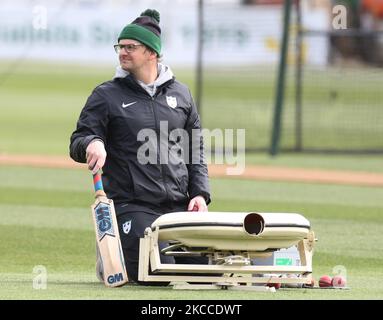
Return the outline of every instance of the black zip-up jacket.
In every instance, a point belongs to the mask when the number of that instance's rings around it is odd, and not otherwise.
[[[70,147],[70,156],[74,161],[86,163],[86,149],[91,140],[98,139],[103,140],[107,154],[106,161],[103,170],[103,182],[105,191],[108,197],[113,199],[116,204],[120,203],[145,204],[151,207],[174,207],[186,205],[190,199],[198,195],[202,195],[209,204],[210,196],[207,166],[204,159],[202,137],[200,133],[200,120],[190,92],[188,88],[173,78],[157,88],[156,94],[152,97],[138,84],[132,76],[128,75],[124,78],[115,78],[96,87],[88,99],[80,115],[76,129],[71,136]],[[160,164],[160,143],[157,139],[157,163],[140,164],[137,158],[137,152],[147,141],[138,141],[137,137],[141,129],[151,129],[160,137],[160,121],[167,121],[168,132],[178,128],[184,129],[192,138],[192,130],[199,133],[198,138],[202,161],[198,163],[190,158],[193,156],[191,141],[189,145],[189,161],[185,161],[178,164]],[[177,103],[177,107],[173,108],[169,106],[167,99],[174,99],[175,96]],[[169,143],[169,160],[174,152],[174,143]]]

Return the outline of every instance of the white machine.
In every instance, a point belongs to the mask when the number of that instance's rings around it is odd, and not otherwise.
[[[192,212],[177,212],[166,214],[155,220],[151,227],[146,229],[144,237],[140,241],[139,281],[170,281],[174,288],[191,289],[229,289],[275,291],[275,288],[264,285],[276,283],[311,285],[312,279],[312,258],[315,239],[308,220],[298,213],[291,213]],[[295,247],[299,251],[300,265],[262,265],[261,261],[281,249]],[[164,264],[160,262],[159,240],[168,242],[169,246],[161,250],[161,254],[173,256],[207,256],[210,263],[206,265],[176,264]],[[149,265],[153,274],[149,274]],[[184,275],[192,273],[196,275]]]

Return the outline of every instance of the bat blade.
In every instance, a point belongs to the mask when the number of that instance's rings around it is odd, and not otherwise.
[[[96,239],[102,262],[104,283],[107,287],[116,287],[125,284],[128,280],[119,233],[116,215],[114,208],[113,200],[107,198],[104,192],[96,191],[97,197],[95,203],[91,206],[93,219],[96,235]]]

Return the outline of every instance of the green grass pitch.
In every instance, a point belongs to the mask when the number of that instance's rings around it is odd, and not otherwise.
[[[0,62],[0,86],[1,106],[0,129],[0,150],[15,153],[27,152],[59,154],[66,150],[68,137],[75,127],[75,123],[86,100],[95,86],[113,77],[115,65],[100,67],[27,63],[22,61],[12,69],[8,69],[11,62]],[[303,146],[321,148],[346,148],[367,149],[382,148],[383,122],[381,107],[383,92],[380,88],[383,78],[382,72],[372,71],[370,75],[357,70],[341,79],[343,73],[336,71],[313,72],[305,76],[303,120]],[[274,108],[275,80],[276,70],[264,67],[252,66],[246,69],[206,69],[204,77],[203,99],[201,112],[203,127],[210,129],[221,128],[246,129],[246,147],[251,148],[269,148],[272,118]],[[294,120],[295,114],[293,80],[292,71],[287,76],[286,104],[283,115],[282,147],[294,147]],[[195,78],[192,71],[174,68],[176,78],[190,86],[194,93]],[[363,85],[355,84],[354,78],[366,79]],[[337,92],[336,99],[329,98],[334,90]]]
[[[250,292],[218,291],[177,291],[167,288],[128,286],[116,289],[108,289],[95,278],[95,244],[93,226],[90,213],[90,205],[93,201],[93,189],[90,173],[80,169],[50,169],[9,166],[0,166],[0,299],[264,299],[383,299],[383,293],[383,265],[382,232],[383,190],[379,188],[320,184],[254,181],[235,179],[211,179],[213,201],[210,211],[239,211],[300,212],[309,219],[319,240],[316,244],[314,258],[314,276],[317,280],[323,274],[332,274],[335,267],[340,266],[345,268],[351,290],[305,290],[283,289],[274,294]],[[21,64],[0,82],[1,109],[0,124],[0,153],[67,155],[69,138],[82,107],[91,91],[97,84],[111,78],[114,72],[113,67],[97,68],[70,66],[56,66],[41,64]],[[347,156],[283,155],[272,160],[266,154],[247,155],[247,163],[297,167],[308,167],[376,172],[383,172],[380,156]],[[232,127],[232,104],[236,102],[232,95],[222,96],[218,81],[207,92],[207,100],[211,102],[211,109],[205,109],[204,119],[214,126]],[[236,115],[246,114],[248,106],[245,102],[251,95],[259,98],[254,109],[272,106],[272,83],[264,76],[265,84],[257,89],[239,83],[230,89],[238,91],[243,99],[237,104]],[[256,131],[260,136],[252,135],[248,139],[268,140],[269,111],[264,111],[257,120]],[[33,289],[33,281],[37,275],[33,271],[36,266],[44,266],[47,271],[47,289]],[[180,79],[193,87],[193,79],[190,73],[180,72]],[[4,72],[9,64],[0,62],[0,71]],[[219,111],[220,120],[215,114]]]
[[[308,218],[319,240],[316,244],[314,259],[314,276],[317,280],[322,274],[332,274],[339,265],[347,272],[348,284],[352,290],[313,290],[281,289],[276,294],[249,292],[217,291],[176,291],[169,288],[161,288],[129,286],[116,289],[107,289],[97,279],[94,271],[95,261],[94,234],[89,205],[93,202],[92,185],[89,173],[80,169],[48,169],[13,167],[0,167],[0,210],[1,214],[0,233],[0,250],[2,258],[0,262],[0,299],[379,299],[383,299],[382,268],[383,258],[381,246],[383,221],[381,217],[383,190],[369,187],[343,186],[216,179],[212,179],[213,202],[210,211],[230,211],[255,210],[267,212],[300,212]],[[47,271],[47,289],[33,289],[33,280],[38,274],[33,272],[34,267],[43,265]]]

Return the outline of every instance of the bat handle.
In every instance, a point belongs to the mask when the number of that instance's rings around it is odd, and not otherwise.
[[[101,170],[100,170],[95,174],[93,176],[93,181],[96,197],[102,196],[106,196],[105,192],[104,191],[102,181],[102,177]]]

